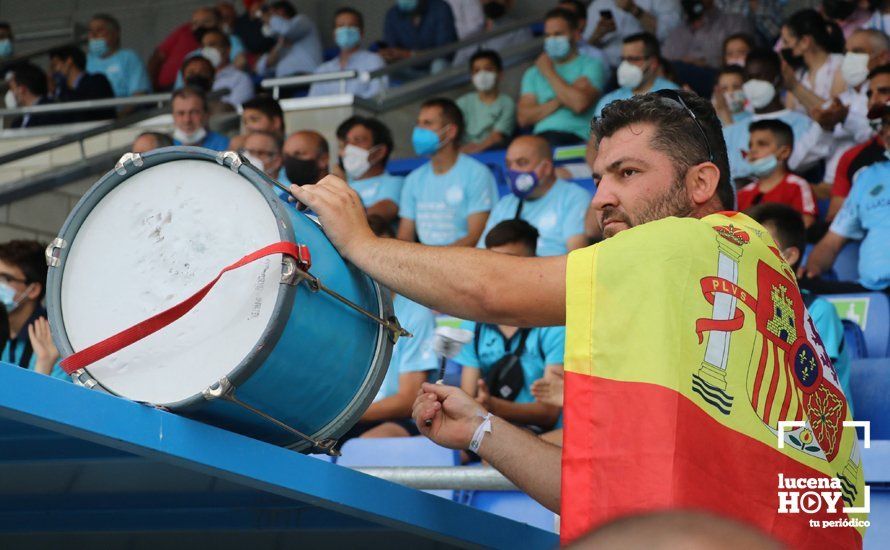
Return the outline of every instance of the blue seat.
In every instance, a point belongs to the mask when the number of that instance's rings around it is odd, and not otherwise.
[[[841,250],[832,267],[834,272],[837,276],[837,280],[842,281],[849,281],[856,282],[859,278],[858,266],[859,258],[859,241],[849,241]]]
[[[890,358],[852,360],[850,368],[850,383],[853,403],[855,404],[856,420],[871,421],[871,439],[890,439],[890,401],[887,397],[890,393]]]
[[[890,357],[890,299],[886,294],[878,292],[864,293],[829,295],[823,297],[834,305],[840,318],[850,320],[858,324],[862,330],[867,350],[867,357],[872,358]]]
[[[524,493],[517,491],[473,491],[469,496],[468,504],[473,507],[542,529],[552,532],[555,532],[555,514],[548,510]]]
[[[844,347],[850,360],[854,360],[863,359],[868,357],[865,339],[862,331],[858,324],[851,320],[847,319],[842,319],[842,323],[844,330]]]
[[[341,450],[342,456],[337,458],[336,464],[348,467],[417,466],[435,467],[444,466],[458,466],[460,459],[458,452],[437,445],[425,437],[416,437],[390,438],[359,438],[351,439],[344,444]],[[452,500],[454,496],[454,491],[448,490],[431,490],[426,492]]]
[[[870,512],[868,520],[872,523],[866,531],[863,548],[868,549],[886,548],[890,547],[890,440],[876,440],[874,433],[875,425],[872,424],[871,447],[867,449],[860,445],[865,476],[865,482],[870,488]]]

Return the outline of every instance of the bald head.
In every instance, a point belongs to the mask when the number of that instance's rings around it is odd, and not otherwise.
[[[541,137],[534,135],[524,135],[516,138],[512,141],[506,152],[506,165],[508,170],[520,172],[535,172],[541,184],[528,197],[535,198],[544,195],[552,186],[555,181],[555,172],[553,164],[552,151],[547,141]]]
[[[860,29],[851,34],[848,40],[848,44],[851,40],[855,44],[867,44],[870,54],[873,55],[890,50],[890,38],[884,33],[878,30],[872,29]],[[848,51],[852,51],[849,45],[847,47]]]
[[[318,132],[311,130],[299,130],[288,137],[284,144],[283,151],[285,159],[285,167],[288,167],[288,159],[311,160],[315,161],[319,171],[318,178],[323,177],[328,174],[329,166],[329,149],[328,144],[324,137]]]
[[[701,512],[687,511],[665,511],[623,518],[612,522],[576,541],[569,548],[578,550],[582,549],[613,548],[645,548],[649,550],[671,550],[681,548],[685,550],[708,550],[714,548],[730,550],[779,550],[784,546],[753,527],[731,520]]]

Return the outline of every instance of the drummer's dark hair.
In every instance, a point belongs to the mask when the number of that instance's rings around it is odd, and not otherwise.
[[[501,222],[494,226],[487,235],[485,239],[485,244],[486,248],[498,247],[515,243],[520,243],[526,246],[530,251],[533,256],[537,248],[537,243],[539,236],[538,230],[532,225],[526,221],[521,219],[509,219]]]
[[[178,98],[185,99],[191,97],[197,97],[201,99],[205,112],[209,110],[206,94],[201,89],[191,86],[185,86],[185,87],[175,90],[172,95],[171,100],[171,109],[173,100]]]
[[[13,240],[0,244],[0,261],[20,269],[24,276],[26,284],[37,283],[41,284],[41,291],[38,301],[43,299],[45,292],[47,273],[47,266],[44,253],[46,246],[35,240]]]
[[[341,141],[345,141],[348,133],[352,128],[358,125],[364,126],[371,132],[373,145],[385,145],[387,149],[386,155],[381,162],[386,165],[394,148],[394,141],[390,129],[381,120],[371,117],[364,117],[359,115],[355,115],[347,119],[340,124],[336,131],[337,138]]]

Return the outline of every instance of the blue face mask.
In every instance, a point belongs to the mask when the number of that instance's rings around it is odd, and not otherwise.
[[[761,178],[769,175],[778,167],[778,161],[775,155],[769,155],[769,156],[758,159],[754,161],[749,161],[748,164],[752,174],[756,177]]]
[[[568,37],[562,36],[546,37],[544,44],[544,50],[551,59],[556,60],[561,60],[567,56],[571,50],[571,43]]]
[[[12,43],[10,39],[2,39],[0,42],[0,57],[9,57],[13,52],[13,48]]]
[[[535,190],[539,184],[539,179],[535,171],[527,171],[529,172],[509,170],[507,172],[510,191],[517,197],[521,199],[525,198]]]
[[[412,134],[412,143],[415,153],[420,156],[429,156],[435,154],[444,144],[440,143],[440,139],[438,133],[427,128],[415,127]]]
[[[350,49],[358,45],[361,39],[361,33],[359,28],[350,26],[337,27],[334,32],[335,41],[338,47],[342,49]]]
[[[90,39],[88,43],[88,49],[89,53],[100,57],[104,56],[108,50],[107,42],[101,38],[94,39]]]
[[[418,0],[397,0],[397,5],[400,10],[404,12],[412,12],[416,10],[418,4]]]
[[[19,306],[20,300],[16,301],[16,291],[7,284],[0,283],[0,300],[6,308],[7,312],[12,312]]]

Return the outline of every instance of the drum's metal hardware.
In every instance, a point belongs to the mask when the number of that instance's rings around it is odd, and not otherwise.
[[[219,398],[232,403],[241,407],[256,415],[261,417],[288,432],[312,444],[312,453],[323,453],[332,456],[340,456],[339,450],[335,448],[337,441],[332,439],[318,440],[311,437],[277,419],[250,405],[242,401],[235,396],[234,387],[227,378],[222,378],[218,382],[201,392],[205,399],[210,400]]]
[[[282,267],[281,284],[287,284],[295,287],[299,282],[296,273],[297,269],[296,262],[291,256],[285,256],[282,260]]]
[[[127,152],[122,155],[115,166],[115,171],[120,175],[126,175],[127,171],[125,167],[125,163],[129,162],[138,168],[143,166],[144,162],[140,154]]]
[[[399,323],[397,318],[393,316],[388,319],[384,319],[370,312],[341,295],[335,291],[327,287],[316,277],[311,274],[307,271],[297,270],[294,275],[304,281],[312,292],[322,291],[354,310],[369,318],[389,331],[390,339],[394,345],[400,337],[413,337],[413,335],[402,327]]]
[[[45,250],[45,254],[46,262],[48,267],[58,267],[61,263],[60,254],[60,250],[67,247],[68,243],[60,237],[57,237],[49,244]]]
[[[238,153],[231,151],[224,151],[217,154],[216,159],[219,164],[225,166],[225,160],[229,159],[229,168],[234,172],[238,172],[243,162]]]
[[[92,377],[88,375],[84,369],[79,369],[70,374],[74,383],[80,386],[84,387],[88,389],[92,389],[96,387],[97,383]]]

